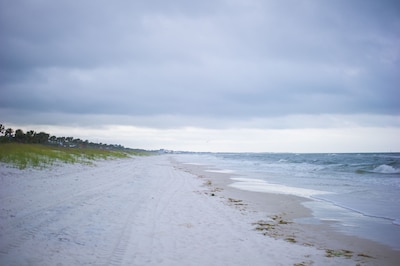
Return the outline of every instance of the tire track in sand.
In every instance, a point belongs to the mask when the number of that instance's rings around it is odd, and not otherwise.
[[[58,200],[54,203],[47,204],[47,206],[33,211],[20,217],[16,216],[13,220],[6,224],[2,224],[1,229],[0,256],[5,256],[15,249],[17,249],[22,246],[25,242],[33,239],[41,232],[45,231],[52,225],[57,223],[64,217],[71,213],[75,213],[79,212],[79,209],[98,201],[107,198],[109,194],[107,192],[113,189],[118,188],[121,184],[119,180],[109,179],[111,180],[100,180],[103,182],[92,188],[76,191],[71,195],[65,198]],[[93,175],[95,172],[104,171],[116,174],[127,171],[127,166],[125,163],[122,168],[121,165],[117,165],[111,169],[110,168],[102,169],[103,167],[92,169],[79,173],[79,177],[84,177],[89,174]],[[60,228],[60,231],[67,229],[65,228]]]
[[[130,207],[129,215],[125,218],[123,227],[120,235],[106,264],[109,265],[140,265],[156,263],[161,263],[162,259],[157,259],[157,253],[162,247],[158,242],[159,238],[163,233],[161,228],[163,223],[166,223],[165,218],[169,216],[164,213],[168,210],[168,206],[174,203],[172,199],[176,196],[176,192],[182,188],[185,183],[183,178],[166,161],[166,164],[157,164],[151,169],[140,169],[138,170],[146,181],[146,185],[152,187],[152,194],[136,194],[135,203]],[[135,236],[142,241],[138,242],[135,238]],[[150,225],[145,223],[150,221]]]

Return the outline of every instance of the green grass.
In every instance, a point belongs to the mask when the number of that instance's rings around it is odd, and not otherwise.
[[[129,157],[130,154],[135,155],[142,155],[136,153],[120,151],[103,150],[99,149],[73,148],[66,148],[33,144],[5,143],[7,144],[0,144],[0,161],[6,163],[10,164],[20,169],[24,169],[28,167],[41,168],[47,167],[57,163],[78,163],[91,164],[93,160],[103,159],[124,158]]]

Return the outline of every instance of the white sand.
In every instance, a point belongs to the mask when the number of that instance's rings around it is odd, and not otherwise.
[[[1,186],[0,191],[0,265],[81,265],[85,264],[102,265],[291,265],[298,263],[302,265],[357,265],[354,260],[341,257],[327,258],[325,250],[276,239],[260,234],[252,223],[265,218],[262,213],[242,210],[227,205],[223,198],[212,196],[208,187],[203,185],[204,180],[180,169],[170,161],[168,156],[154,156],[119,160],[98,162],[96,166],[65,165],[43,170],[19,170],[0,165]]]

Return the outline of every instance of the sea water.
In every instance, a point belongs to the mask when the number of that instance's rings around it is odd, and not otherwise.
[[[308,154],[274,153],[198,153],[185,156],[183,160],[187,162],[201,163],[207,165],[211,165],[223,172],[233,172],[240,175],[232,178],[232,186],[241,189],[263,192],[290,194],[309,198],[314,200],[303,203],[313,211],[313,218],[299,220],[298,222],[311,223],[328,222],[344,233],[362,237],[383,243],[400,250],[400,153]]]

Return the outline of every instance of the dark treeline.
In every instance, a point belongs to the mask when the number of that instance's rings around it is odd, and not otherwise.
[[[72,148],[93,148],[113,150],[131,150],[119,145],[110,144],[96,143],[90,142],[87,140],[76,139],[72,137],[63,137],[51,136],[50,134],[43,132],[36,133],[33,129],[26,132],[20,129],[16,129],[15,131],[11,128],[7,128],[2,124],[0,124],[0,143],[9,143],[13,142],[20,143],[25,143],[38,144],[59,146],[63,147]]]

